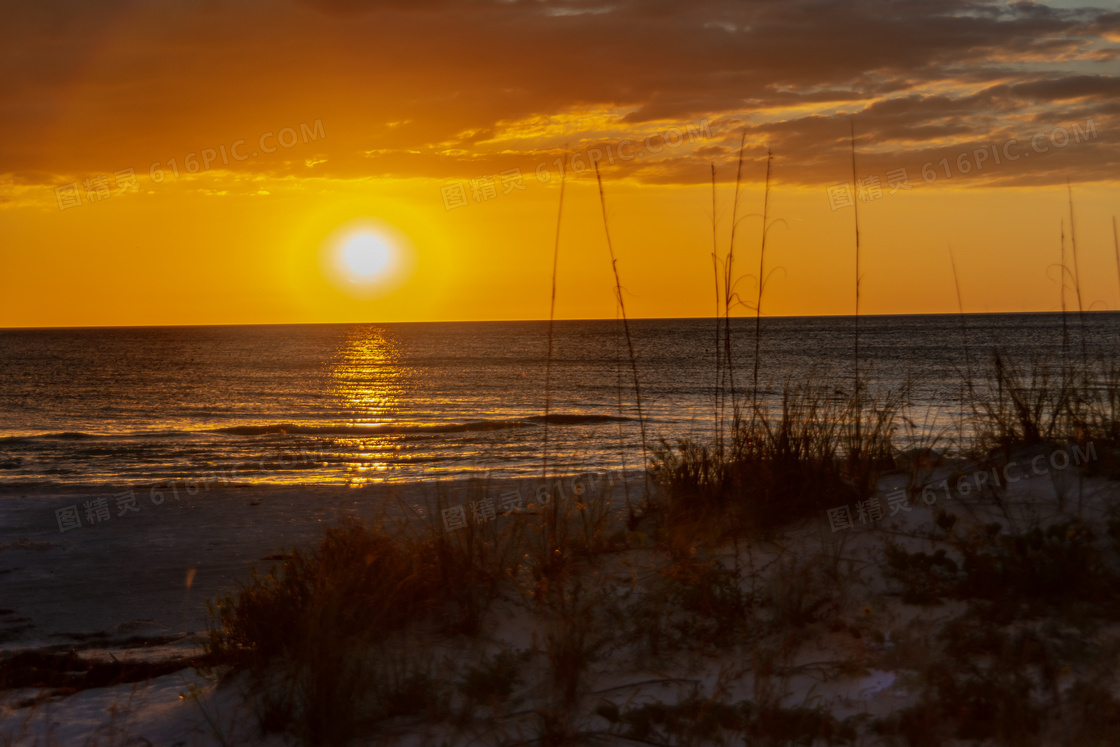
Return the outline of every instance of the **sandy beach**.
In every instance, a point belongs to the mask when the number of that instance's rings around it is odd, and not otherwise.
[[[1041,449],[1022,449],[1014,461],[945,463],[921,468],[922,484],[929,488],[949,479],[952,491],[919,493],[880,521],[836,531],[824,515],[789,527],[771,539],[755,543],[751,562],[761,570],[757,582],[774,584],[771,601],[780,606],[784,587],[822,596],[834,609],[818,623],[811,616],[797,629],[776,627],[752,649],[683,650],[652,658],[636,640],[593,665],[588,691],[633,709],[644,703],[680,704],[701,695],[729,702],[755,697],[766,687],[785,709],[820,709],[836,720],[884,718],[919,701],[917,640],[935,640],[965,607],[958,601],[918,604],[906,602],[883,554],[888,543],[915,554],[947,546],[942,516],[955,516],[963,533],[997,522],[1014,529],[1080,520],[1105,535],[1108,505],[1116,498],[1116,482],[1083,476],[1081,467],[1051,468]],[[288,549],[315,545],[323,529],[348,516],[369,520],[395,515],[434,499],[433,484],[354,488],[219,488],[92,526],[60,532],[53,509],[90,499],[97,491],[60,494],[13,493],[0,498],[0,597],[10,609],[3,618],[6,651],[75,649],[84,660],[184,661],[198,654],[207,622],[204,600],[235,588],[253,567],[263,567]],[[153,744],[286,744],[283,738],[259,733],[251,705],[235,683],[220,688],[188,667],[138,682],[67,692],[22,688],[6,693],[7,714],[0,720],[4,744],[32,744],[48,735],[60,744],[78,743],[97,734],[148,740]],[[517,602],[497,603],[479,640],[484,649],[529,650],[542,633],[541,622]],[[658,552],[637,545],[610,557],[598,572],[603,593],[624,597],[632,574],[653,572],[666,562]],[[396,744],[422,744],[437,738],[457,744],[480,738],[478,731],[454,732],[419,719],[397,722],[390,731]],[[880,478],[877,494],[885,506],[897,502],[917,471],[899,469]],[[1006,474],[1032,462],[1046,471],[1026,469],[997,497],[970,487],[991,480],[978,474]],[[757,657],[786,647],[798,643],[764,683]],[[503,721],[503,740],[530,734],[529,712]],[[828,557],[842,558],[842,576],[828,577]],[[610,726],[601,716],[591,716],[585,728]],[[437,637],[427,641],[435,651],[454,644]],[[441,486],[441,492],[452,496],[459,485]],[[726,547],[720,552],[726,565],[734,561]],[[504,492],[517,483],[491,485]]]
[[[542,482],[532,479],[484,481],[455,480],[367,485],[360,487],[197,484],[192,496],[182,481],[175,488],[140,486],[130,490],[41,491],[14,488],[0,493],[0,608],[7,608],[0,620],[0,639],[4,650],[87,640],[94,635],[107,642],[146,636],[192,636],[206,631],[205,600],[230,590],[255,566],[263,568],[291,548],[313,546],[321,537],[323,528],[350,516],[368,522],[405,520],[425,524],[438,498],[447,506],[463,506],[463,516],[470,517],[470,503],[486,493],[492,500],[495,518],[501,511],[501,495],[518,495],[521,510],[527,510]],[[109,518],[89,524],[86,502],[106,498]],[[83,525],[62,530],[58,513],[74,506]],[[128,494],[136,497],[135,508],[121,514],[114,496]],[[559,477],[573,499],[572,484],[582,487],[578,474]],[[162,501],[157,506],[152,500],[153,493]]]

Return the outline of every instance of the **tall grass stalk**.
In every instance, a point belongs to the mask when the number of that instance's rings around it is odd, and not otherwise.
[[[721,307],[719,273],[718,242],[718,224],[716,194],[716,165],[712,161],[711,165],[712,195],[712,232],[713,244],[711,257],[713,266],[715,298],[715,374],[714,407],[715,428],[714,435],[716,452],[722,454],[723,450],[723,405],[721,397],[722,385],[721,355],[720,346]],[[1118,271],[1120,271],[1120,254],[1118,254]]]
[[[1116,216],[1113,216],[1112,221],[1114,237],[1114,246],[1117,269],[1118,284],[1120,282],[1120,236],[1117,231],[1117,223]]]
[[[548,332],[548,346],[546,360],[544,423],[543,439],[544,439],[542,458],[542,478],[547,485],[548,475],[547,471],[548,459],[548,433],[551,398],[550,380],[554,338],[554,317],[557,282],[557,276],[561,222],[566,180],[566,174],[562,169],[559,201],[555,234],[550,301],[550,310]]]
[[[735,237],[739,218],[738,213],[746,129],[744,128],[739,149],[732,212],[732,217],[729,247],[724,268],[724,343],[725,353],[724,357],[728,378],[729,390],[732,406],[732,431],[733,435],[738,433],[741,418],[734,378],[731,337],[730,318],[735,296],[733,274]]]
[[[955,263],[955,258],[950,245],[949,252],[953,274],[962,334],[965,357],[967,377],[967,381],[970,391],[972,390],[972,381],[970,357],[967,326],[964,314],[963,305],[963,299],[959,282],[959,275]]]
[[[768,207],[772,159],[772,151],[768,147],[762,220],[762,229],[759,268],[758,283],[758,293],[756,301],[756,320],[752,392],[752,404],[756,414],[758,409],[758,384],[760,353],[762,300],[765,281],[765,259],[766,239],[768,231]]]
[[[1071,249],[1073,254],[1074,270],[1073,278],[1078,307],[1082,358],[1083,365],[1087,365],[1086,330],[1080,283],[1078,255],[1076,240],[1072,194],[1072,188],[1067,178],[1067,190],[1069,202],[1070,230]]]
[[[636,406],[642,445],[642,469],[646,484],[646,496],[648,501],[648,473],[647,462],[648,448],[642,404],[638,369],[633,344],[626,313],[623,294],[617,262],[609,232],[609,222],[600,171],[596,162],[596,176],[600,199],[605,234],[615,281],[616,298],[620,312],[631,365],[635,390]],[[633,507],[628,504],[628,512],[633,519]]]
[[[617,393],[618,431],[620,462],[624,474],[626,467],[626,451],[624,431],[624,422],[623,369],[621,358],[621,346],[617,334],[614,338],[615,342],[615,362]],[[625,504],[628,510],[629,527],[632,531],[636,525],[636,518],[632,508],[628,483],[625,479],[622,481]],[[616,304],[616,323],[620,321],[620,313]]]
[[[854,413],[853,423],[855,430],[853,444],[853,449],[858,449],[861,442],[860,429],[862,418],[862,408],[860,402],[860,389],[859,324],[860,286],[861,277],[860,270],[860,236],[858,215],[858,183],[856,175],[856,155],[854,125],[854,117],[850,121],[850,138],[852,179],[853,189],[857,190],[853,201],[854,215],[855,261],[855,306],[854,329],[854,378],[852,402]],[[858,460],[858,452],[852,455],[853,461]]]
[[[1065,290],[1065,285],[1067,269],[1066,264],[1066,244],[1065,239],[1064,218],[1060,223],[1061,250],[1059,267],[1061,280],[1060,295],[1060,302],[1062,317],[1062,335],[1063,357],[1068,357],[1069,338],[1067,318],[1067,308]]]
[[[967,389],[969,397],[968,401],[974,401],[975,393],[970,354],[968,332],[963,307],[963,299],[959,282],[959,276],[955,262],[955,258],[950,245],[949,252],[957,299],[966,367],[965,385]],[[961,419],[960,434],[963,441],[965,431],[964,426],[965,397],[962,391],[961,404]]]
[[[969,330],[968,325],[964,320],[964,299],[961,295],[961,279],[956,269],[956,260],[953,255],[953,249],[950,245],[949,252],[949,262],[952,266],[953,270],[953,285],[956,289],[956,310],[960,316],[961,322],[961,335],[964,345],[964,370],[968,372],[968,378],[969,390],[972,391],[972,363],[969,354]]]

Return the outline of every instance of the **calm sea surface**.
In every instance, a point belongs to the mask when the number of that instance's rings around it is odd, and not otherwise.
[[[358,485],[378,481],[406,481],[489,471],[500,477],[539,472],[543,447],[547,322],[200,327],[0,331],[0,486],[124,485],[219,475],[249,482]],[[883,391],[913,381],[911,413],[920,429],[938,429],[956,421],[966,354],[974,368],[987,361],[996,343],[1016,359],[1062,354],[1062,316],[1055,314],[1003,314],[999,315],[862,317],[859,321],[861,366],[873,390]],[[557,322],[551,378],[553,419],[548,427],[550,462],[566,472],[638,465],[640,442],[629,363],[619,325],[613,321]],[[715,321],[691,319],[631,321],[650,440],[711,435]],[[854,320],[850,317],[764,319],[759,376],[771,397],[786,380],[819,382],[822,391],[842,392],[851,386]],[[1087,314],[1084,327],[1089,353],[1115,349],[1120,313]],[[749,383],[753,371],[754,319],[733,322],[737,383]],[[1068,317],[1073,348],[1080,351],[1081,326],[1075,314]],[[619,408],[620,359],[624,402]]]

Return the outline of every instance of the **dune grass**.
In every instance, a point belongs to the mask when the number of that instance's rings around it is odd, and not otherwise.
[[[1041,659],[1015,652],[1034,644],[1011,630],[1019,621],[1084,619],[1086,603],[1095,617],[1118,617],[1099,536],[1078,522],[964,534],[948,518],[940,527],[947,552],[922,554],[888,544],[884,562],[905,603],[928,606],[961,599],[971,615],[930,643],[957,664],[913,664],[925,700],[878,721],[841,719],[818,707],[785,703],[782,685],[758,680],[798,672],[793,657],[807,642],[824,635],[880,635],[857,610],[853,589],[862,572],[840,545],[772,552],[789,528],[822,524],[824,509],[872,496],[879,477],[903,463],[894,439],[907,393],[864,394],[859,449],[853,449],[855,407],[829,386],[786,382],[775,401],[741,423],[723,456],[710,444],[682,441],[656,449],[648,467],[655,490],[636,527],[629,527],[617,485],[572,496],[448,533],[436,522],[443,499],[437,495],[427,522],[346,523],[327,531],[319,548],[297,551],[214,604],[209,656],[217,673],[246,687],[257,706],[262,729],[289,732],[309,744],[344,744],[420,731],[438,742],[581,744],[599,734],[670,744],[854,742],[857,734],[912,744],[927,744],[929,733],[1016,742],[1043,725],[1016,716],[1039,698],[1035,677]],[[973,429],[997,449],[1042,447],[1070,434],[1077,399],[1065,396],[1060,371],[1011,372],[1004,367],[1000,378],[974,387],[997,398],[977,408]],[[755,683],[753,694],[681,689],[673,699],[633,702],[602,689],[603,674],[624,669],[659,669],[676,660],[749,650],[743,666]],[[1095,735],[1110,722],[1086,709],[1113,706],[1099,683],[1080,683],[1076,728]],[[971,676],[960,664],[988,645],[1003,658]],[[1086,404],[1075,421],[1093,426],[1087,437],[1106,436],[1101,415]],[[860,671],[860,665],[837,660],[830,676]],[[499,634],[509,624],[519,635]]]
[[[923,552],[890,538],[879,548],[882,570],[872,571],[845,548],[847,534],[790,544],[787,533],[812,534],[832,507],[881,499],[883,475],[901,476],[910,499],[927,495],[935,472],[956,478],[933,447],[943,435],[915,439],[909,388],[876,390],[871,369],[860,359],[857,322],[852,378],[827,380],[800,374],[765,388],[759,382],[770,162],[768,154],[750,392],[737,389],[730,317],[739,299],[733,274],[743,160],[741,143],[728,251],[719,255],[713,166],[713,257],[716,309],[712,440],[664,439],[646,453],[638,358],[629,333],[600,174],[596,175],[643,440],[642,500],[633,504],[628,483],[540,493],[540,503],[489,522],[445,532],[438,519],[446,502],[437,494],[425,523],[392,520],[373,525],[349,522],[328,530],[318,548],[297,551],[213,604],[208,652],[217,674],[245,686],[257,705],[262,729],[292,732],[308,744],[341,744],[420,733],[432,743],[583,744],[609,736],[633,743],[684,744],[901,743],[919,745],[950,737],[1025,744],[1042,729],[1066,728],[1090,741],[1108,730],[1120,708],[1097,669],[1074,684],[1057,717],[1033,715],[1069,653],[1036,628],[1120,619],[1113,595],[1120,555],[1058,496],[1055,521],[983,523],[979,506],[1011,516],[1004,485],[948,497],[976,515],[932,514]],[[1087,353],[1081,324],[1082,355],[1020,361],[994,349],[983,365],[966,352],[960,430],[953,447],[956,459],[997,467],[1022,450],[1095,449],[1102,455],[1077,473],[1115,474],[1120,434],[1120,363]],[[787,702],[788,680],[806,671],[795,659],[810,639],[857,640],[886,651],[886,633],[851,591],[877,571],[892,585],[898,603],[926,607],[954,601],[967,612],[923,639],[901,631],[899,647],[882,661],[911,670],[920,700],[884,718],[839,718],[820,706]],[[674,691],[674,698],[625,696],[603,678],[622,670],[650,673],[649,682]],[[723,656],[740,662],[703,687],[665,672]],[[825,679],[867,673],[867,659],[843,658],[813,665]],[[855,291],[858,315],[860,273],[857,217]],[[488,485],[478,485],[475,500],[488,499]],[[546,442],[543,480],[559,479],[549,474]]]
[[[651,473],[664,488],[662,506],[670,521],[715,518],[737,532],[768,532],[822,511],[846,500],[863,500],[871,493],[879,470],[892,465],[892,436],[900,424],[897,418],[903,393],[887,393],[880,401],[865,398],[859,411],[853,403],[832,393],[828,386],[797,385],[790,381],[783,386],[773,412],[759,403],[750,419],[744,420],[733,434],[732,446],[722,457],[716,448],[684,439],[671,444],[663,440],[651,466]]]

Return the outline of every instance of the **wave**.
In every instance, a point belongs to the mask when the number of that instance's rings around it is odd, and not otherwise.
[[[551,424],[568,425],[597,424],[629,421],[633,419],[625,417],[606,415],[560,414],[550,413],[547,417],[543,416],[534,416],[526,419],[532,422],[547,422]]]
[[[0,445],[15,446],[44,441],[75,441],[121,439],[159,439],[163,438],[187,436],[191,435],[189,431],[171,430],[173,431],[155,431],[117,432],[102,434],[95,434],[83,432],[51,432],[32,435],[0,437]]]
[[[277,435],[335,435],[368,436],[419,433],[435,434],[465,432],[499,430],[525,427],[546,422],[545,416],[531,416],[526,418],[514,420],[475,420],[455,423],[398,425],[390,423],[373,425],[305,425],[288,423],[232,426],[215,429],[213,432],[242,436]],[[608,423],[629,420],[623,417],[605,415],[551,414],[546,417],[549,424],[568,425]]]
[[[406,425],[386,424],[362,426],[354,425],[300,425],[287,423],[278,424],[233,426],[216,429],[212,432],[243,436],[274,435],[350,435],[354,436],[369,435],[390,435],[410,433],[447,433],[494,430],[525,427],[527,423],[517,420],[481,420],[447,424],[417,425]]]
[[[408,424],[382,423],[371,426],[347,426],[335,423],[318,426],[296,423],[264,423],[257,426],[229,426],[201,432],[224,433],[228,436],[393,436],[414,433],[436,435],[440,433],[459,433],[533,427],[545,422],[557,426],[586,426],[632,420],[614,415],[562,413],[550,413],[547,419],[541,414],[514,420],[471,420],[447,423],[414,423]],[[12,436],[0,437],[0,447],[30,446],[37,442],[53,441],[128,440],[154,440],[195,436],[199,431],[170,430],[166,431],[144,431],[125,433],[88,433],[81,431],[67,431],[48,433],[38,433],[34,436]],[[88,456],[117,456],[139,447],[133,445],[128,447],[89,447],[82,453]]]
[[[0,446],[13,447],[28,445],[41,441],[70,440],[87,440],[99,438],[99,436],[81,432],[61,432],[57,433],[47,433],[30,436],[9,436],[0,438]]]

